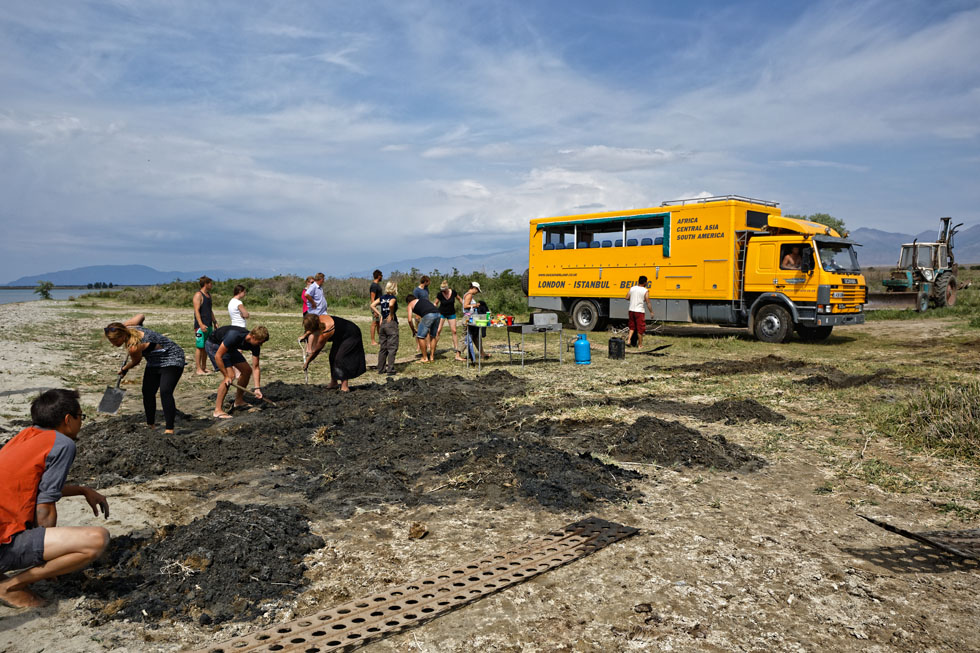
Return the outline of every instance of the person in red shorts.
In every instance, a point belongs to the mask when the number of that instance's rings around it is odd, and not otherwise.
[[[76,390],[52,389],[41,394],[31,403],[31,414],[34,425],[21,431],[0,449],[0,601],[15,607],[42,607],[46,602],[27,588],[35,582],[69,573],[85,567],[101,555],[109,541],[109,532],[103,527],[57,527],[56,502],[63,496],[83,496],[98,517],[99,509],[108,519],[108,503],[103,495],[87,487],[64,484],[75,456],[76,440],[84,418]],[[5,571],[23,569],[20,573],[7,577]]]
[[[644,310],[644,305],[649,309],[651,318],[653,318],[653,310],[650,302],[646,276],[640,276],[636,285],[632,286],[626,296],[629,301],[629,332],[627,343],[631,342],[635,331],[637,335],[637,349],[642,348],[642,342],[646,327],[646,316]]]

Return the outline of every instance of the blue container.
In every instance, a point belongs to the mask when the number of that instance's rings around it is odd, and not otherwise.
[[[591,363],[591,345],[587,339],[586,334],[582,333],[574,343],[575,363],[581,365],[587,365]]]

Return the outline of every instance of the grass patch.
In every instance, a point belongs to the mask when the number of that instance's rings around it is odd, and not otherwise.
[[[949,501],[936,507],[944,514],[952,514],[962,521],[970,521],[980,516],[980,509],[976,509],[964,506],[954,501]]]
[[[869,459],[862,462],[861,466],[855,471],[855,475],[868,483],[876,485],[885,491],[899,493],[907,493],[919,487],[919,482],[909,476],[900,468],[878,459]]]
[[[935,455],[980,463],[980,381],[973,381],[964,385],[946,384],[918,391],[894,410],[884,414],[880,426],[883,431],[890,432],[908,447],[917,450],[925,450]]]

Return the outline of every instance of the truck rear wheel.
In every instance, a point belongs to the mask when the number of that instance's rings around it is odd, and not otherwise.
[[[803,342],[821,342],[827,339],[832,333],[833,326],[809,326],[798,324],[795,329]]]
[[[529,269],[526,269],[523,273],[521,279],[521,287],[522,291],[525,296],[529,296]]]
[[[790,338],[793,330],[792,320],[789,311],[779,304],[768,304],[759,309],[756,315],[754,326],[754,333],[758,340],[770,343],[784,343]]]
[[[955,277],[951,273],[947,272],[940,275],[936,280],[934,290],[934,300],[937,307],[954,306],[956,302],[957,288],[957,282]]]
[[[591,300],[584,299],[578,301],[574,304],[570,313],[570,318],[573,326],[576,330],[589,332],[595,330],[602,329],[605,324],[605,319],[600,316],[598,304]]]

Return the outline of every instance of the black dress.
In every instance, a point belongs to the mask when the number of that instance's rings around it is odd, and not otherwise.
[[[358,326],[347,320],[334,316],[333,318],[335,330],[331,339],[332,345],[329,354],[329,361],[332,379],[339,381],[349,380],[358,377],[366,372],[366,364],[361,332]]]

